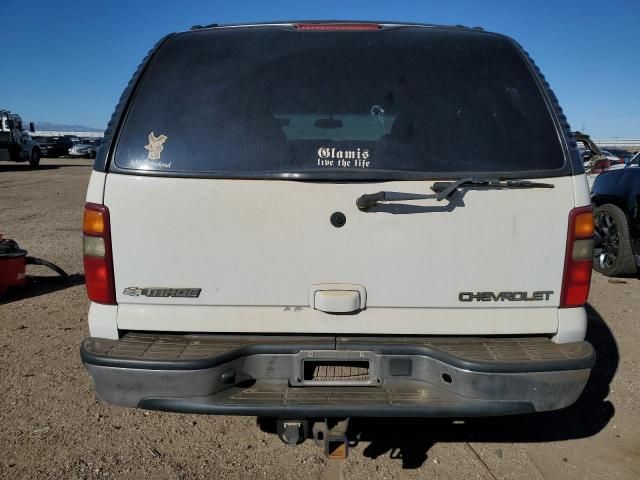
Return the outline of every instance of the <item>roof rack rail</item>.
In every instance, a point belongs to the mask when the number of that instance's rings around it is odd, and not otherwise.
[[[202,29],[211,28],[219,26],[219,24],[217,23],[210,23],[212,24],[202,25],[194,25],[189,29],[192,30],[197,30]]]
[[[457,24],[453,27],[460,28],[470,30],[486,31],[485,30],[484,28],[479,26],[469,27],[465,25]]]

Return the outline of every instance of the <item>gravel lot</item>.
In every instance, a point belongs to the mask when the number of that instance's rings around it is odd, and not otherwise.
[[[360,439],[345,462],[328,461],[310,441],[294,449],[283,445],[267,426],[259,428],[255,418],[182,415],[120,408],[99,404],[78,355],[79,344],[88,333],[85,317],[88,307],[83,285],[80,229],[84,196],[90,169],[90,160],[44,159],[41,170],[33,171],[23,164],[0,163],[0,234],[18,241],[32,255],[52,261],[73,275],[67,285],[40,276],[29,289],[0,301],[0,479],[37,478],[67,479],[86,478],[281,478],[355,478],[606,479],[640,479],[640,347],[640,279],[620,279],[612,283],[605,277],[594,275],[589,311],[590,324],[589,339],[597,349],[598,361],[585,392],[576,405],[562,411],[541,415],[460,421],[399,421],[361,420],[351,426]],[[47,270],[31,267],[31,275],[49,275]]]

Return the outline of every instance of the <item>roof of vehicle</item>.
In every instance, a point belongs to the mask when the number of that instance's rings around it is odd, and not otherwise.
[[[354,20],[282,20],[276,21],[244,23],[224,24],[213,23],[204,25],[195,25],[191,27],[190,31],[206,29],[221,28],[246,27],[275,26],[310,25],[378,25],[386,27],[393,26],[410,26],[427,27],[442,28],[466,30],[485,31],[483,27],[476,26],[470,27],[462,25],[444,25],[414,22],[390,21]]]
[[[205,30],[209,30],[234,28],[275,27],[294,27],[310,25],[335,25],[339,26],[354,25],[378,25],[383,28],[392,27],[419,27],[433,29],[457,31],[461,33],[465,33],[474,32],[478,34],[489,35],[493,35],[515,41],[512,37],[501,33],[489,31],[480,26],[450,25],[446,25],[414,22],[392,21],[352,20],[284,20],[280,21],[276,21],[245,23],[223,24],[214,23],[203,25],[194,25],[188,30],[173,32],[167,36],[189,34]]]

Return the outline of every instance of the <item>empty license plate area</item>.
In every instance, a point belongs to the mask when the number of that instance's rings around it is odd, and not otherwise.
[[[371,352],[349,351],[302,351],[297,356],[292,378],[290,382],[292,386],[340,386],[369,385],[380,383],[376,374],[377,369],[375,360]]]
[[[333,381],[369,381],[369,361],[352,361],[330,360],[307,360],[303,362],[303,380],[308,381],[320,382]]]

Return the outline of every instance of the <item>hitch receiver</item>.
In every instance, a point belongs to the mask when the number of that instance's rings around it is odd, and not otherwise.
[[[317,446],[323,449],[328,459],[343,460],[348,457],[349,447],[349,441],[347,435],[348,428],[350,419],[333,419],[325,418],[324,421],[315,422],[312,429],[314,440]]]

